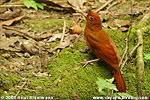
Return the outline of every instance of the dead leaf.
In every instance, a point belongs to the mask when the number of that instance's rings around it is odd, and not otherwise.
[[[19,33],[13,30],[5,30],[5,33],[7,37],[14,36],[18,34]]]
[[[0,5],[1,5],[5,2],[7,1],[5,0],[0,0]]]
[[[117,29],[121,30],[120,31],[124,32],[128,30],[128,28],[126,27],[121,27]]]
[[[58,34],[54,34],[49,40],[49,42],[53,42],[57,40],[57,39],[61,39],[62,35],[62,33]]]
[[[8,11],[3,14],[0,15],[0,19],[5,20],[7,20],[15,18],[19,16],[20,16],[21,12],[21,10],[17,10],[15,11],[11,12],[13,11]]]
[[[16,52],[15,54],[18,56],[22,57],[23,55],[23,53],[20,53]]]
[[[17,49],[15,48],[13,48],[9,45],[14,45],[14,42],[16,42],[16,40],[20,42],[24,40],[25,39],[21,39],[21,38],[17,36],[15,37],[11,37],[9,38],[5,41],[1,41],[0,44],[0,49],[2,49],[12,51],[21,51]]]
[[[33,72],[32,74],[37,77],[47,77],[52,76],[47,73],[48,72],[42,73],[40,72],[36,73]]]
[[[73,27],[72,26],[69,30],[69,33],[74,34],[81,34],[83,30],[82,29],[77,23],[78,22],[74,22]]]
[[[68,46],[69,46],[70,42],[70,39],[68,38],[63,40],[65,40],[65,41],[61,43],[52,50],[55,50],[59,48],[63,49],[64,48]]]
[[[1,26],[0,27],[0,41],[5,41],[6,39],[5,31],[3,30]]]
[[[76,67],[73,69],[77,70],[80,69],[80,66]]]
[[[119,30],[124,32],[127,31],[130,25],[130,21],[126,20],[122,20],[116,19],[112,21],[108,26],[111,28],[116,28],[116,26]]]
[[[4,13],[7,9],[5,8],[0,8],[0,13]]]
[[[80,100],[80,97],[75,93],[72,94],[73,100]]]
[[[27,53],[34,54],[39,54],[39,48],[35,46],[37,45],[33,45],[36,43],[29,41],[25,41],[27,42],[23,42],[21,45],[21,47],[22,51],[29,52]]]
[[[75,34],[70,34],[69,37],[71,41],[76,42],[79,40],[79,35]]]
[[[26,54],[25,52],[23,56],[26,58],[30,58],[30,54],[26,52]]]
[[[5,25],[10,26],[13,22],[21,20],[24,16],[20,16],[18,17],[17,17],[13,19],[6,21],[0,22],[0,25]]]
[[[130,21],[126,20],[122,20],[116,19],[114,20],[107,26],[112,27],[118,27],[117,25],[118,23],[121,27],[125,26],[129,26],[130,25]]]
[[[67,0],[69,3],[70,4],[78,9],[79,8],[81,8],[82,10],[83,6],[83,4],[88,0]]]
[[[52,34],[49,33],[45,34],[41,34],[37,36],[31,37],[34,39],[38,41],[49,38],[50,37],[54,35]]]

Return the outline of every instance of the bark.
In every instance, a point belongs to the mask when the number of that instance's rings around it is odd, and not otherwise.
[[[137,67],[138,69],[137,70],[138,80],[139,78],[138,83],[138,94],[141,95],[142,95],[142,85],[144,70],[144,66],[143,55],[143,33],[148,29],[150,29],[150,25],[146,26],[142,28],[137,30],[137,32],[138,44],[139,42],[142,43],[142,46],[141,44],[137,50]],[[148,15],[147,13],[139,23],[138,26],[142,26],[147,22],[150,17],[150,13],[148,13]]]

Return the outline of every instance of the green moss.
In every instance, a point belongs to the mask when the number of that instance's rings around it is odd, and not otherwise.
[[[79,63],[84,61],[84,59],[89,60],[91,60],[97,58],[94,54],[90,51],[86,53],[82,53],[79,51],[85,48],[86,44],[84,40],[84,36],[82,34],[79,40],[79,41],[72,44],[71,43],[72,46],[63,49],[58,55],[58,56],[53,59],[51,59],[48,65],[47,69],[44,69],[44,72],[48,72],[51,76],[47,77],[43,76],[44,77],[36,77],[30,72],[34,71],[32,70],[28,72],[24,72],[20,77],[20,75],[16,73],[10,74],[9,75],[5,77],[2,74],[0,77],[0,85],[9,81],[10,84],[5,87],[10,87],[5,89],[1,88],[0,94],[1,92],[2,94],[4,89],[10,91],[8,92],[14,95],[18,92],[18,88],[15,86],[21,86],[22,84],[22,77],[30,79],[30,81],[25,86],[30,90],[22,90],[19,94],[19,96],[52,96],[56,99],[73,99],[73,95],[74,93],[78,95],[82,100],[91,99],[95,96],[103,96],[102,94],[98,92],[98,87],[96,83],[98,77],[103,77],[101,78],[107,79],[112,78],[113,75],[111,67],[103,61],[95,62],[92,63],[94,64],[88,64],[84,69],[82,68],[83,64]],[[135,62],[131,62],[133,63],[129,64],[123,68],[123,76],[125,80],[127,88],[127,93],[128,93],[134,96],[138,96],[138,92],[137,87],[138,84],[137,71],[136,67]],[[48,30],[51,28],[53,29],[57,29],[57,31],[62,32],[63,24],[64,20],[60,19],[53,19],[49,20],[43,20],[41,21],[37,20],[27,21],[28,25],[27,24],[26,28],[30,28],[36,32],[40,32]],[[124,51],[125,45],[125,40],[126,36],[130,33],[127,32],[125,33],[118,30],[110,29],[106,29],[107,33],[108,32],[115,43],[118,49],[120,55],[122,55]],[[145,71],[143,77],[142,89],[145,96],[149,96],[150,85],[149,84],[150,79],[149,72],[149,68],[150,62],[148,62],[145,67]],[[139,28],[144,27],[142,26],[133,26],[130,36],[130,51],[137,43],[137,38],[136,33]],[[144,34],[144,53],[149,53],[150,51],[149,47],[150,41],[149,29]],[[51,43],[51,47],[56,47],[59,42],[60,41]],[[72,22],[72,20],[66,20],[67,24],[67,28],[69,27]],[[57,26],[61,27],[60,28],[59,30]],[[8,81],[3,81],[3,80],[7,80]]]
[[[33,32],[34,31],[39,32],[46,31],[52,29],[56,29],[56,31],[59,30],[63,31],[62,30],[63,28],[63,24],[65,20],[66,21],[66,25],[68,30],[69,26],[71,26],[72,22],[72,20],[57,19],[46,19],[44,20],[26,20],[28,24],[26,27],[27,28],[31,28]],[[61,27],[62,27],[62,28],[59,29],[58,26]]]
[[[96,83],[97,78],[100,77],[110,78],[112,77],[112,73],[108,70],[106,66],[103,65],[106,63],[102,62],[104,64],[100,65],[100,62],[94,62],[94,65],[86,65],[88,66],[84,69],[82,69],[82,65],[79,63],[84,61],[83,60],[84,58],[88,59],[93,58],[94,60],[94,56],[90,57],[92,53],[90,52],[86,53],[88,54],[78,52],[78,51],[71,48],[66,48],[61,51],[61,52],[58,56],[58,57],[54,59],[50,62],[48,68],[50,69],[48,70],[51,75],[52,82],[53,80],[56,85],[58,81],[56,80],[61,80],[57,87],[58,89],[56,92],[57,96],[63,98],[72,98],[72,94],[75,92],[77,94],[83,99],[91,98],[96,95],[100,95],[98,91],[97,93],[98,89]],[[76,71],[76,67],[81,67],[77,70]],[[80,45],[82,45],[81,43]]]
[[[124,50],[123,50],[125,47],[125,42],[126,34],[128,33],[124,33],[122,32],[118,29],[106,29],[105,32],[106,30],[108,34],[109,33],[110,36],[114,42],[118,49],[120,56],[123,54]]]
[[[16,74],[10,74],[12,75],[8,76],[11,81],[12,81],[13,85],[16,85],[17,84],[22,80],[19,74],[15,73]]]
[[[19,89],[15,87],[12,87],[9,91],[12,95],[16,95],[16,93],[17,93]]]

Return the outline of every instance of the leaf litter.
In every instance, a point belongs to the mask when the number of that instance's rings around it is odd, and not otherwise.
[[[51,77],[50,73],[44,72],[44,68],[46,68],[49,61],[57,55],[55,53],[58,49],[60,54],[61,50],[70,46],[70,44],[74,43],[78,41],[82,32],[82,27],[75,22],[74,22],[71,28],[67,27],[68,31],[65,31],[64,33],[59,30],[59,34],[54,32],[59,29],[54,30],[53,29],[53,28],[47,30],[53,30],[53,31],[53,33],[49,32],[50,31],[35,33],[37,32],[32,31],[32,33],[30,29],[27,30],[23,29],[26,25],[25,19],[30,19],[30,20],[39,18],[39,20],[42,20],[48,18],[60,18],[64,19],[64,16],[70,18],[74,20],[81,14],[77,13],[72,14],[68,15],[66,14],[62,15],[61,16],[59,12],[57,16],[57,12],[53,11],[50,13],[54,13],[54,16],[41,15],[44,13],[49,14],[46,12],[42,11],[36,12],[33,10],[26,10],[24,11],[28,14],[22,15],[21,14],[20,10],[15,10],[17,9],[11,8],[15,11],[9,12],[8,12],[4,10],[3,14],[0,14],[0,20],[1,18],[0,25],[0,51],[2,58],[0,58],[0,62],[2,70],[4,71],[0,72],[5,76],[6,76],[11,73],[17,73],[21,75],[24,73],[30,74],[36,77],[40,77],[44,76],[47,77]],[[44,3],[48,8],[52,8],[54,10],[64,11],[65,8],[66,12],[65,13],[75,12],[77,10],[86,12],[90,9],[95,11],[100,8],[99,7],[105,3],[107,3],[107,1],[101,2],[93,2],[91,1],[87,2],[87,0],[75,0],[67,0],[63,3],[58,1],[47,0],[43,1],[44,0],[37,0],[40,2]],[[128,9],[129,8],[116,10],[113,9],[118,9],[118,6],[122,6],[119,2],[118,5],[111,8],[109,13],[107,11],[105,12],[100,11],[108,8],[106,6],[97,13],[101,13],[102,18],[107,21],[113,17],[118,18],[118,15],[126,14],[127,15],[131,15],[131,14]],[[128,19],[127,21],[117,20],[118,21],[114,20],[113,21],[110,25],[109,23],[110,28],[114,27],[121,28],[128,28],[126,29],[122,29],[122,31],[127,30],[128,30],[130,21],[129,23]],[[143,8],[139,7],[142,5],[137,5],[136,9],[133,11],[135,15],[133,16],[137,16],[142,15],[148,11],[150,10],[144,6]],[[56,43],[56,46],[54,47],[51,46],[51,43]],[[63,29],[62,25],[56,27],[59,28]],[[81,67],[76,67],[75,70],[77,70]],[[62,38],[62,34],[64,34],[63,39]],[[22,7],[21,10],[25,10]],[[32,73],[30,72],[32,69]],[[81,1],[83,2],[78,2]],[[71,16],[74,15],[73,17]],[[84,52],[86,51],[85,49]]]

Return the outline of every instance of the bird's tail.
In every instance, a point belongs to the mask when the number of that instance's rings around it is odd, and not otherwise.
[[[121,92],[126,92],[126,86],[123,78],[120,71],[119,70],[115,70],[115,68],[113,71],[116,82],[118,90]]]

